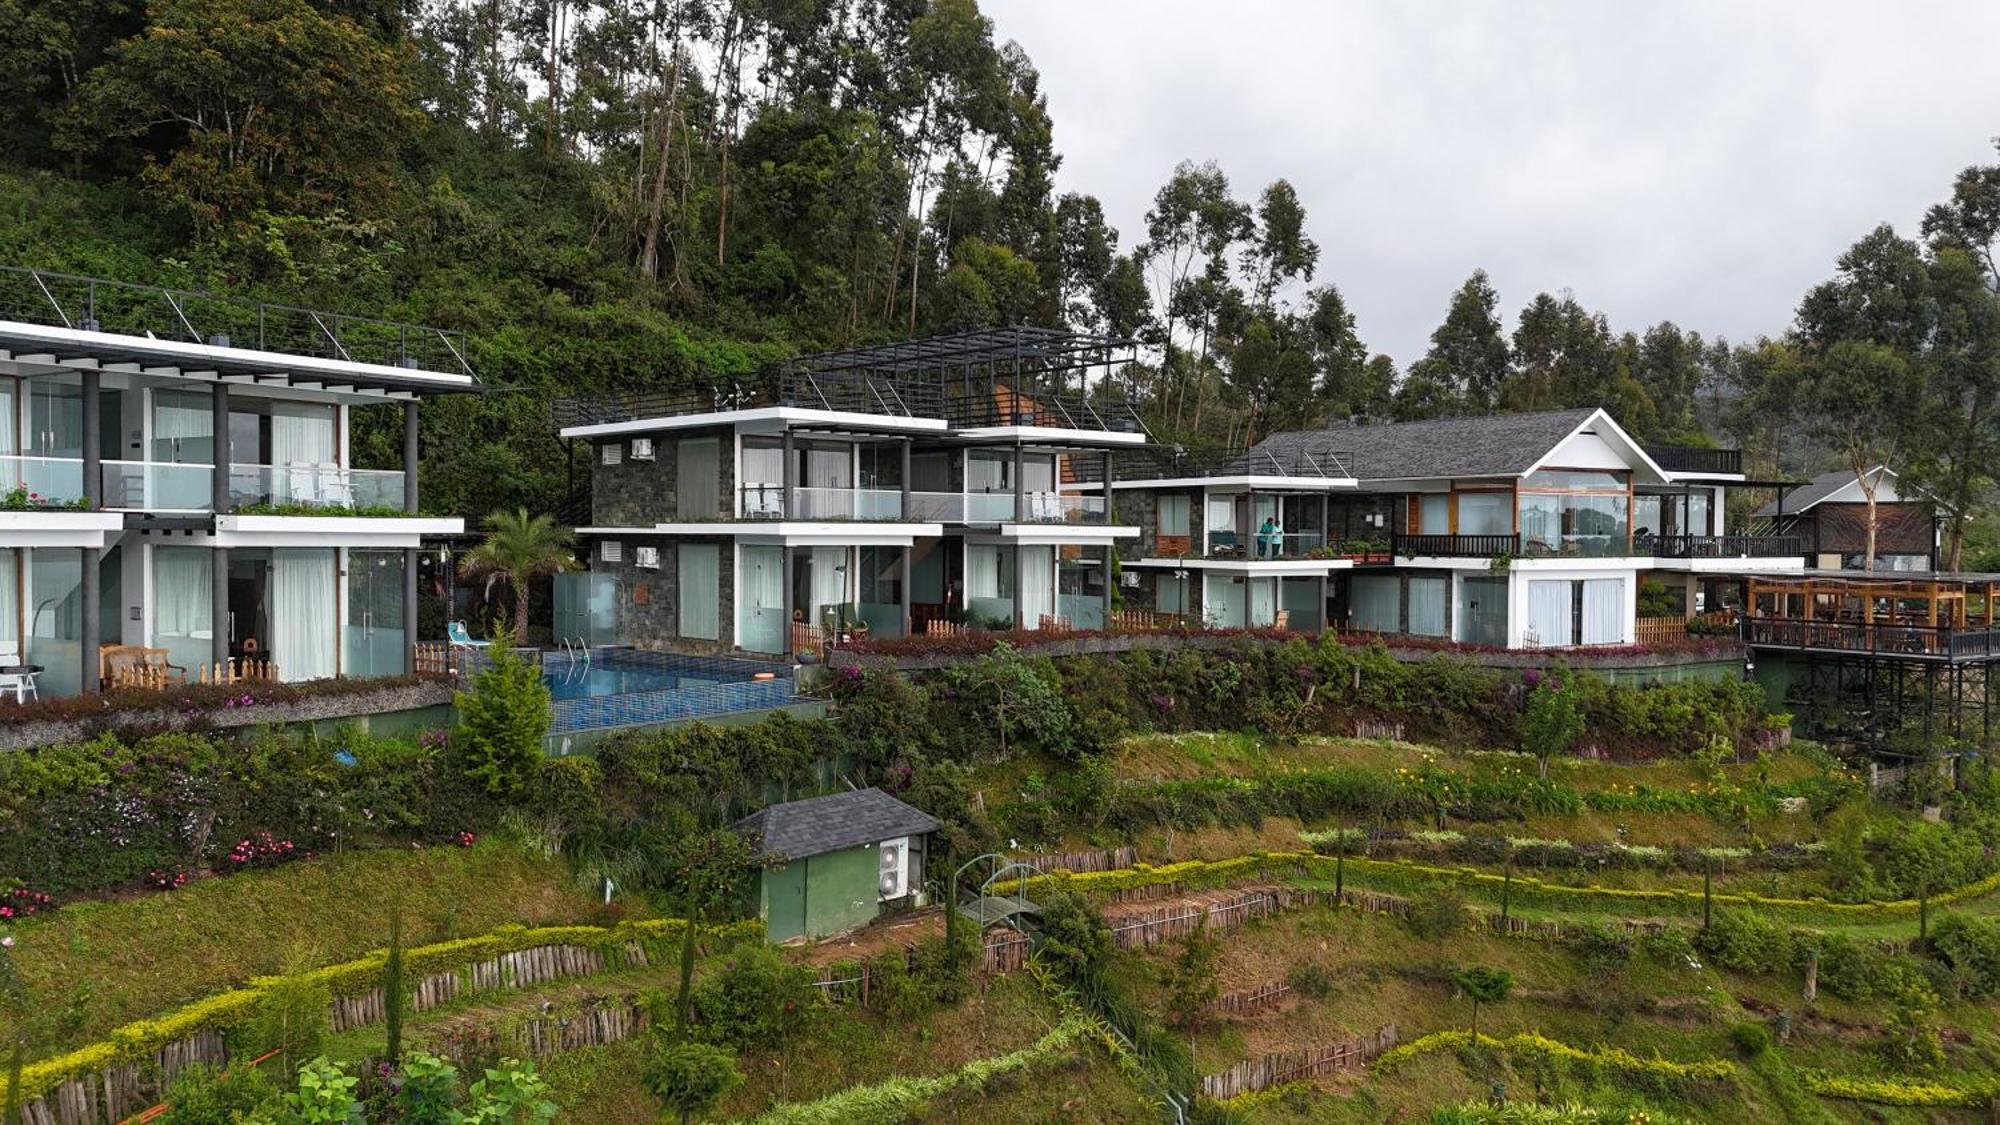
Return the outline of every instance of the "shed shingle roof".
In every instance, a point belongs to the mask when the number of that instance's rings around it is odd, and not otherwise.
[[[941,825],[935,818],[873,787],[768,806],[733,824],[732,829],[743,836],[761,853],[792,860],[899,837],[934,833]]]
[[[1352,455],[1347,464],[1359,480],[1389,480],[1508,475],[1521,475],[1592,416],[1595,409],[1581,408],[1560,411],[1448,418],[1400,423],[1357,425],[1342,424],[1324,429],[1277,433],[1266,438],[1258,447],[1282,458],[1298,450],[1335,448]]]

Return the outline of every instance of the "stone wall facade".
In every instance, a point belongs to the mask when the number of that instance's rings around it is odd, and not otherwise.
[[[723,654],[735,648],[735,543],[727,536],[699,537],[635,536],[620,540],[622,560],[614,564],[597,559],[593,564],[598,571],[612,573],[617,579],[618,637],[637,648],[698,654]],[[718,588],[713,591],[683,591],[680,581],[680,549],[689,543],[708,543],[718,547]],[[679,613],[683,598],[715,597],[717,604],[717,638],[682,638]],[[659,569],[638,567],[636,562],[638,546],[658,547]]]
[[[624,527],[648,527],[664,521],[732,518],[735,508],[735,453],[733,432],[728,426],[671,431],[598,440],[592,443],[592,522],[599,526]],[[678,445],[684,441],[709,439],[718,441],[718,507],[711,513],[681,513],[678,502]],[[654,457],[650,462],[631,458],[633,437],[651,438]],[[618,448],[619,464],[604,464],[606,447]]]

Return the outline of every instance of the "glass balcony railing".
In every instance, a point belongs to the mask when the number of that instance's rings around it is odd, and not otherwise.
[[[740,510],[744,519],[792,519],[822,521],[897,521],[903,518],[901,489],[802,487],[793,489],[791,510],[788,514],[784,487],[778,485],[746,485],[739,489]]]
[[[1229,530],[1214,530],[1207,534],[1207,556],[1215,558],[1266,560],[1302,559],[1324,546],[1324,536],[1318,532],[1240,532]]]
[[[74,504],[84,496],[81,459],[11,455],[0,457],[0,492],[26,491],[32,502],[58,506]]]
[[[212,507],[213,471],[211,465],[133,461],[106,461],[102,463],[103,503],[107,509],[205,511]]]
[[[230,494],[232,507],[270,506],[354,509],[402,509],[404,499],[404,473],[396,470],[357,470],[328,465],[271,466],[235,464],[230,467]],[[199,512],[212,510],[213,468],[207,464],[106,460],[101,463],[102,505],[106,510]],[[54,507],[73,504],[84,498],[82,459],[0,455],[0,492],[20,488]]]
[[[251,506],[348,508],[402,508],[404,496],[404,473],[399,470],[358,470],[329,465],[296,464],[275,466],[265,465],[231,464],[229,488],[232,506],[240,508]]]
[[[955,492],[933,492],[913,491],[910,498],[911,502],[910,518],[920,522],[957,523],[966,521],[967,498],[964,494]]]

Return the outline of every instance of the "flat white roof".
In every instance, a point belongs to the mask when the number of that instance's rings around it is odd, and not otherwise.
[[[430,393],[473,390],[477,385],[472,376],[332,358],[300,355],[92,331],[12,321],[0,320],[0,359],[51,373],[88,367],[217,380],[319,384],[324,387],[367,388],[385,392]]]
[[[780,406],[769,406],[683,415],[675,415],[566,427],[558,431],[562,438],[584,438],[618,436],[668,430],[722,426],[783,428],[788,425],[818,425],[864,430],[943,434],[948,427],[943,419]]]

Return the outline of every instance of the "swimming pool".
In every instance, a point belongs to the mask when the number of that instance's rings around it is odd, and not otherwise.
[[[794,680],[788,666],[745,660],[689,656],[624,649],[596,649],[582,657],[557,652],[545,656],[541,672],[552,694],[552,733],[674,721],[784,706],[794,698]]]

